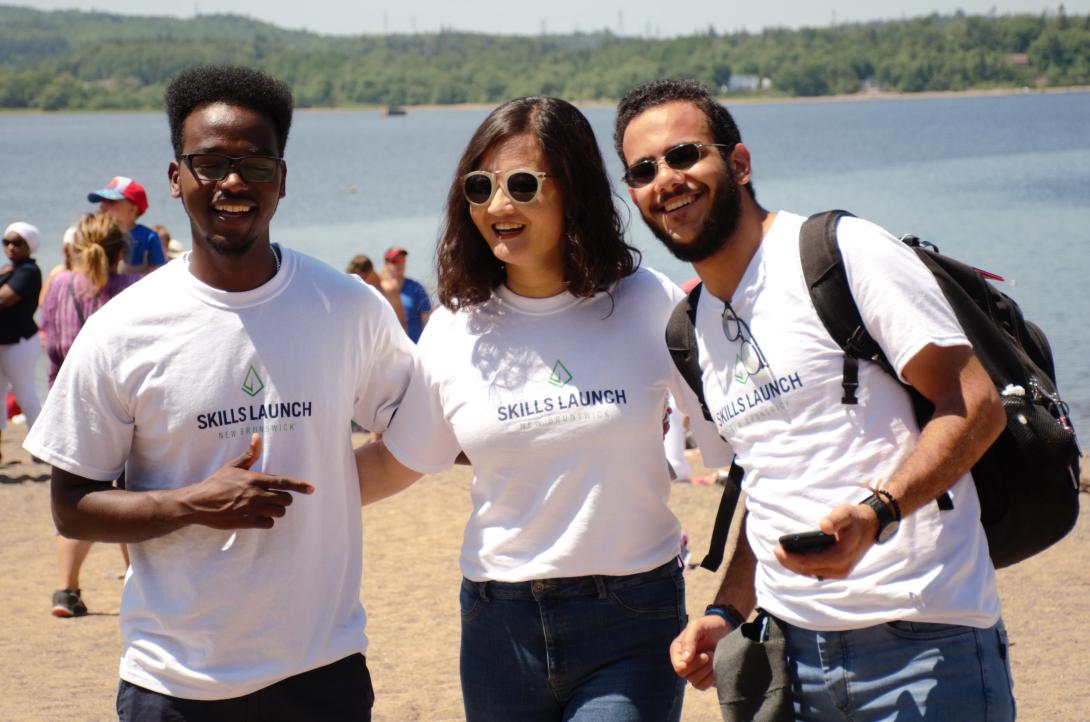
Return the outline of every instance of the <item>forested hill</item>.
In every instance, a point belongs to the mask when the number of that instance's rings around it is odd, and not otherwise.
[[[432,34],[339,37],[287,30],[237,15],[202,15],[192,19],[123,16],[81,11],[42,11],[0,5],[0,108],[79,109],[159,108],[166,80],[183,68],[202,63],[234,63],[261,68],[290,83],[300,106],[322,107],[399,104],[493,103],[519,95],[546,94],[581,100],[614,99],[637,82],[664,77],[695,77],[724,92],[787,96],[809,96],[877,90],[907,92],[1090,84],[1090,16],[1066,15],[1062,8],[1041,15],[971,16],[960,14],[799,30],[771,29],[760,33],[706,34],[668,39],[621,37],[606,31],[568,35],[498,36],[449,31]]]

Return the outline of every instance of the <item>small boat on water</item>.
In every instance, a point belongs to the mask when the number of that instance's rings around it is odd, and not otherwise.
[[[406,110],[399,105],[395,104],[388,104],[382,111],[382,115],[387,116],[401,116],[406,114]]]

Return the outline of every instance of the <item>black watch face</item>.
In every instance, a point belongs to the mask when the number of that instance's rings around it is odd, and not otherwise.
[[[883,543],[887,541],[895,534],[899,527],[899,521],[892,521],[885,525],[879,532],[877,538],[877,543]]]

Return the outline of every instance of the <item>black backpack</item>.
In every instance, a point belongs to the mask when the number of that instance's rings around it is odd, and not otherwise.
[[[996,568],[1012,565],[1054,544],[1072,529],[1078,517],[1079,450],[1067,407],[1057,393],[1054,363],[1047,339],[1039,327],[1024,320],[1018,304],[987,282],[984,272],[939,254],[937,249],[911,235],[903,238],[933,274],[974,348],[975,354],[997,387],[1007,416],[1007,427],[971,470],[981,505],[981,521],[988,539],[990,556]],[[830,335],[844,351],[843,404],[856,404],[859,359],[876,363],[895,376],[893,369],[864,327],[849,288],[836,237],[837,222],[848,212],[830,211],[813,215],[803,225],[799,240],[803,274],[816,310]],[[690,385],[701,386],[694,335],[690,336],[691,361],[673,347],[683,345],[669,340],[672,335],[691,334],[699,290],[677,305],[666,332],[674,361]],[[911,386],[907,386],[920,427],[930,419],[933,410],[929,402]],[[948,493],[935,500],[941,509],[953,508]]]

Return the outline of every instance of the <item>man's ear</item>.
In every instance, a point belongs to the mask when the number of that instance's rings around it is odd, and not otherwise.
[[[168,180],[171,198],[181,198],[181,191],[179,182],[180,164],[176,161],[172,161],[168,167]]]
[[[752,175],[751,158],[749,151],[743,143],[738,142],[732,150],[728,159],[728,163],[730,171],[739,185],[749,184]]]
[[[286,184],[287,166],[285,161],[281,161],[280,188],[279,193],[279,197],[282,198],[286,196]]]

